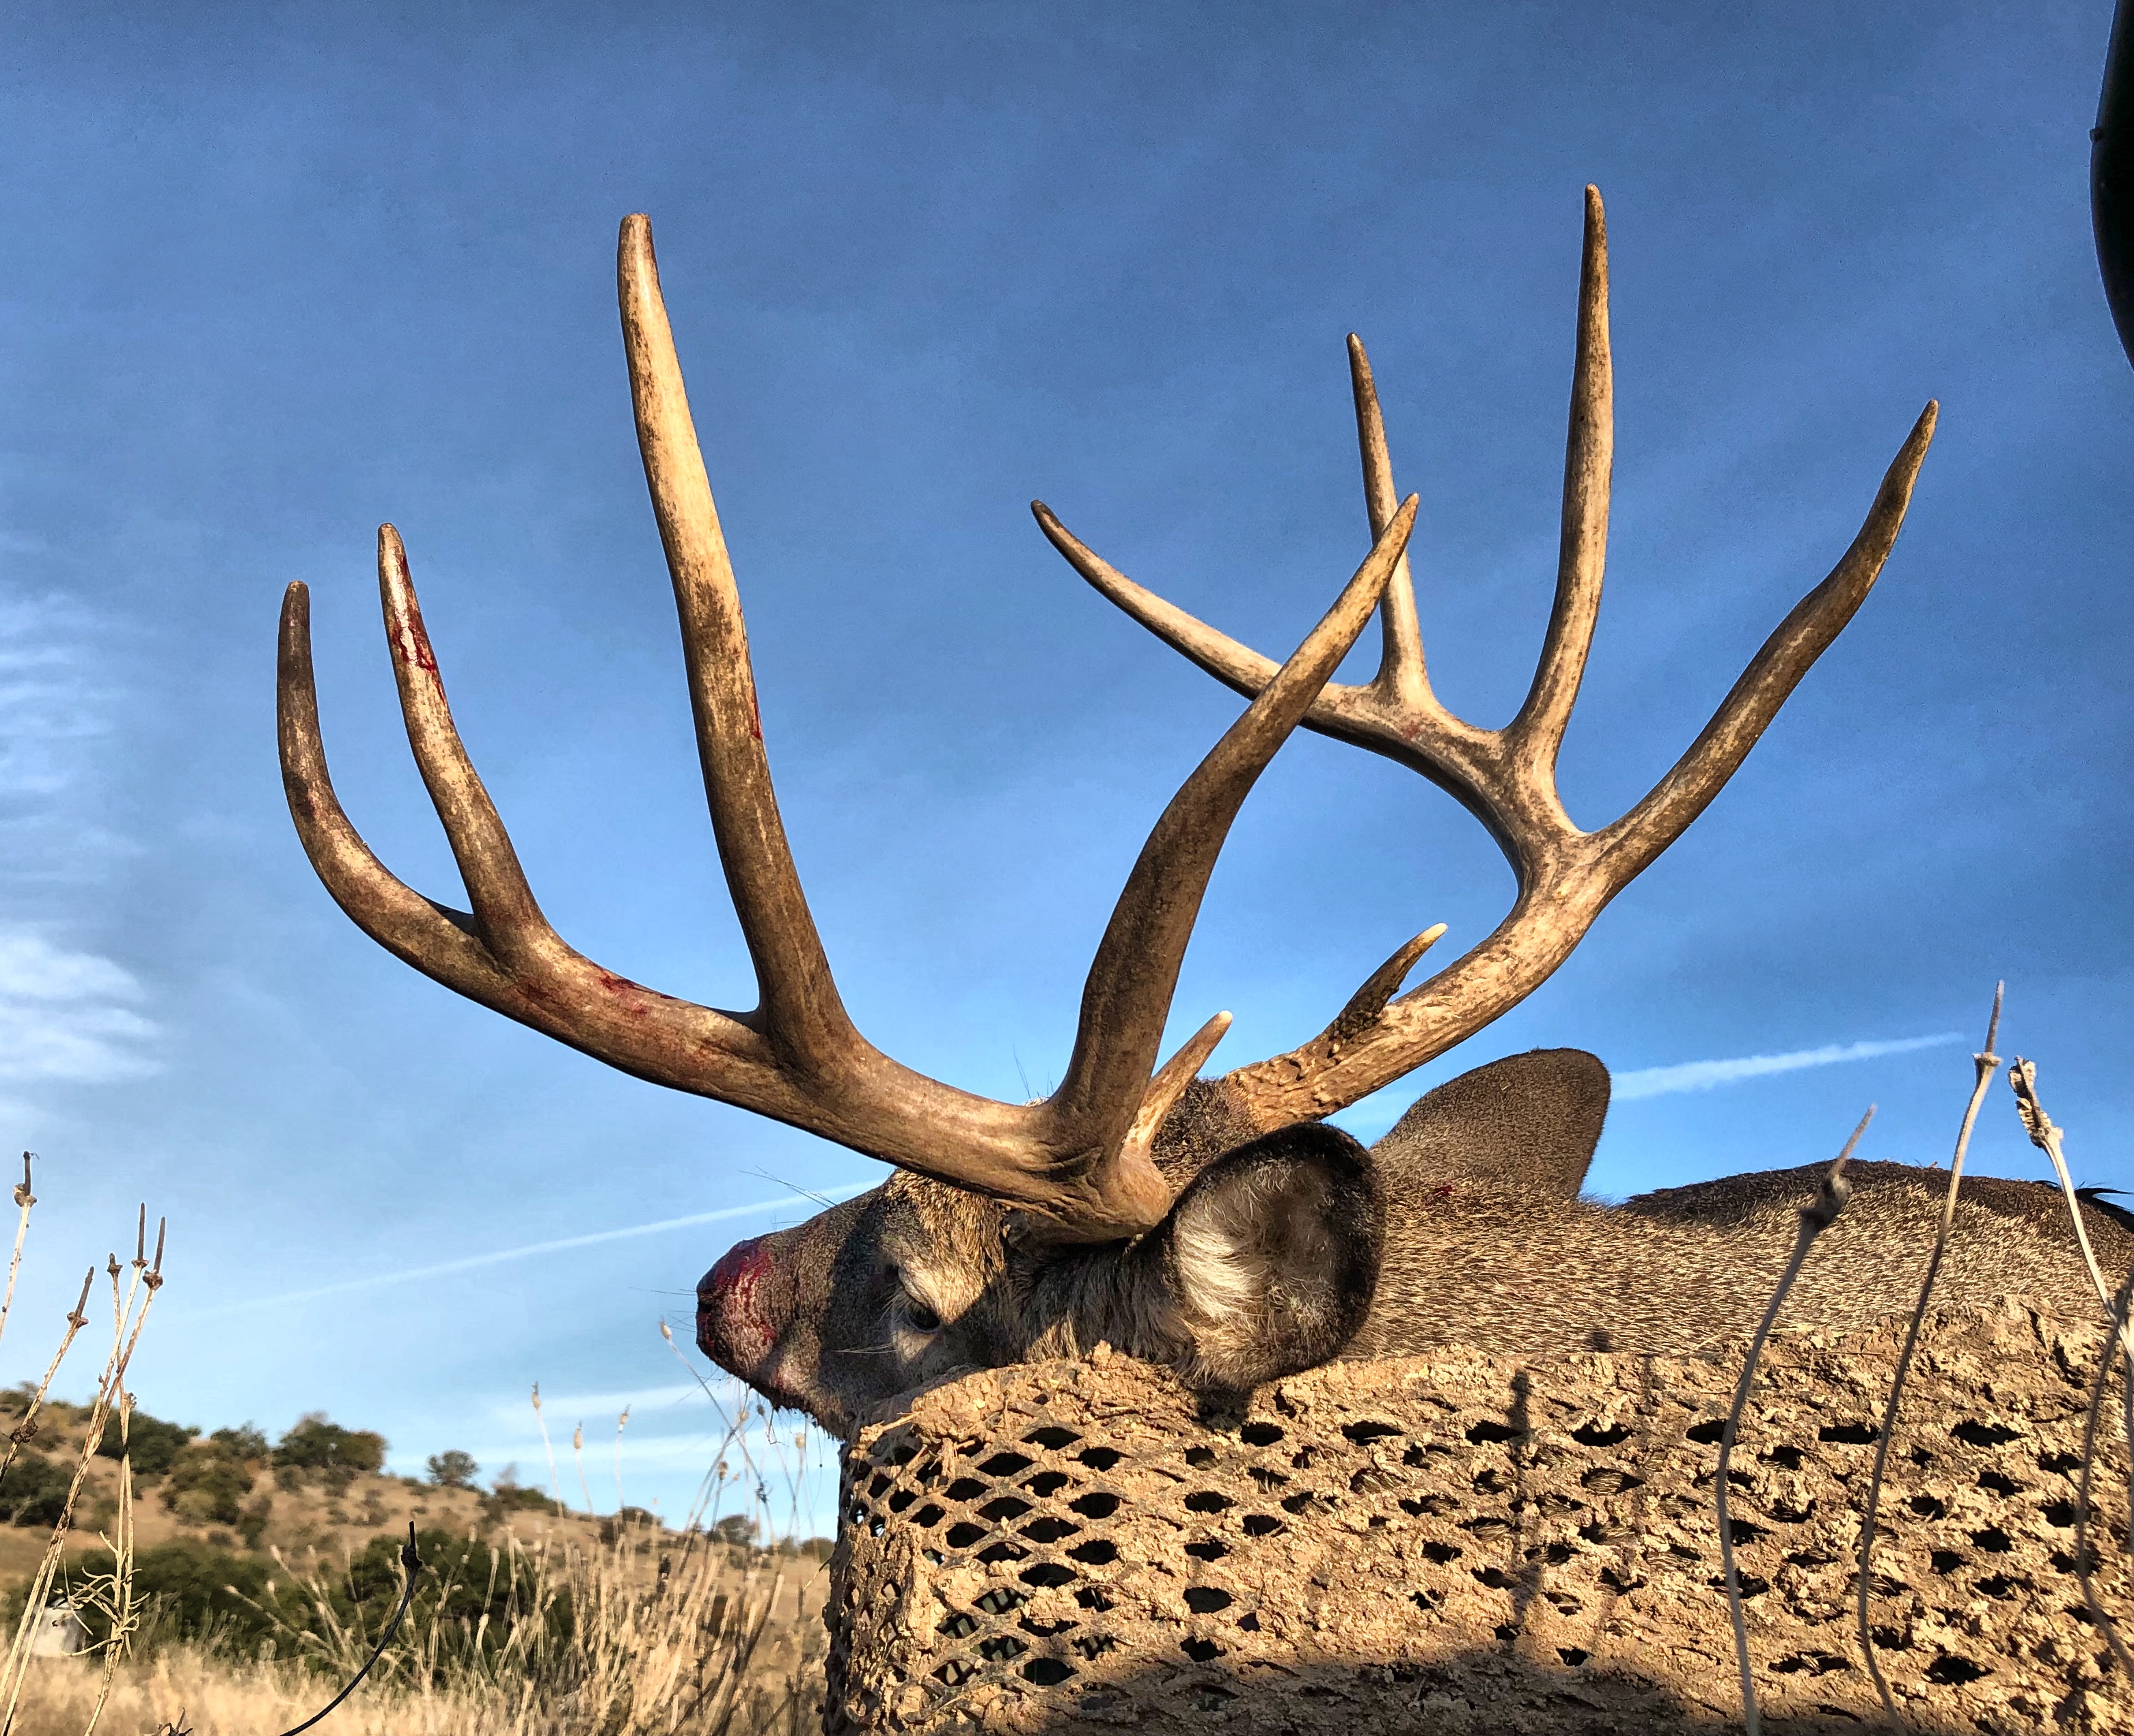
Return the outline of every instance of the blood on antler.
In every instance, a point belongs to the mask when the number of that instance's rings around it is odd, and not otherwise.
[[[381,528],[378,567],[386,630],[411,748],[458,864],[471,912],[437,905],[398,880],[364,843],[335,798],[318,726],[305,586],[291,585],[282,612],[278,683],[279,742],[287,796],[304,848],[332,896],[372,938],[447,987],[636,1076],[770,1116],[900,1166],[1031,1209],[1064,1239],[1102,1239],[1137,1232],[1161,1218],[1172,1194],[1148,1155],[1155,1130],[1229,1023],[1219,1015],[1151,1078],[1180,962],[1215,857],[1243,798],[1367,623],[1403,552],[1416,513],[1412,499],[1378,515],[1372,551],[1329,612],[1284,666],[1256,670],[1250,706],[1185,783],[1156,824],[1116,905],[1087,978],[1074,1049],[1059,1090],[1037,1104],[1008,1104],[965,1092],[902,1067],[865,1041],[843,1009],[788,846],[767,768],[739,595],[694,432],[660,290],[648,219],[633,215],[621,225],[618,290],[639,443],[677,601],[705,788],[724,871],[759,982],[755,1010],[729,1013],[669,996],[610,972],[567,945],[543,916],[498,813],[456,735],[398,533]]]
[[[1452,714],[1433,694],[1427,673],[1408,562],[1402,554],[1380,606],[1383,651],[1378,674],[1366,685],[1330,684],[1303,716],[1306,727],[1386,755],[1442,786],[1488,827],[1514,870],[1518,891],[1513,909],[1484,941],[1413,990],[1392,998],[1441,926],[1403,945],[1323,1033],[1296,1049],[1231,1072],[1224,1079],[1248,1116],[1263,1129],[1328,1115],[1403,1076],[1488,1025],[1538,987],[1569,955],[1605,904],[1674,841],[1717,794],[1807,671],[1860,607],[1895,542],[1938,417],[1929,401],[1888,470],[1860,533],[1832,571],[1773,632],[1690,748],[1642,800],[1611,823],[1588,833],[1571,822],[1556,790],[1556,757],[1580,686],[1597,612],[1605,559],[1614,435],[1605,217],[1598,190],[1588,187],[1557,591],[1539,663],[1524,703],[1502,729],[1482,729]],[[1095,589],[1205,669],[1247,697],[1263,692],[1276,665],[1128,579],[1093,553],[1040,506],[1036,515],[1047,536]],[[1372,374],[1361,342],[1348,340],[1367,505],[1374,538],[1395,514],[1393,472]]]

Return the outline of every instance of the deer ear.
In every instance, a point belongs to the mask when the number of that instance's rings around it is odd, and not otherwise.
[[[1461,1183],[1568,1199],[1577,1196],[1600,1135],[1610,1100],[1610,1078],[1604,1063],[1586,1051],[1565,1049],[1530,1051],[1470,1071],[1420,1097],[1372,1150],[1389,1189],[1406,1197],[1413,1188]]]
[[[1320,1124],[1302,1123],[1259,1138],[1205,1167],[1185,1189],[1151,1240],[1161,1244],[1168,1288],[1192,1348],[1180,1363],[1181,1374],[1195,1387],[1239,1391],[1324,1362],[1339,1353],[1363,1324],[1375,1292],[1383,1238],[1383,1205],[1370,1154],[1345,1132]]]

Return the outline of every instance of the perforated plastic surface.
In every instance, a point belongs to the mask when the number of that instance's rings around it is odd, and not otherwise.
[[[1112,1724],[1168,1731],[1705,1730],[1741,1716],[1712,1497],[1719,1429],[1741,1362],[1734,1346],[1708,1358],[1660,1362],[1601,1355],[1532,1370],[1475,1356],[1332,1367],[1265,1389],[1238,1415],[1212,1416],[1154,1370],[1113,1355],[981,1373],[919,1395],[902,1417],[867,1430],[846,1459],[843,1531],[833,1565],[829,1731],[1038,1730]],[[1914,1730],[2134,1729],[2134,1700],[2114,1673],[2074,1570],[2078,1456],[2101,1329],[2012,1313],[1938,1320],[1921,1345],[1883,1497],[1873,1615],[1880,1660]],[[1859,1514],[1899,1336],[1895,1325],[1837,1343],[1806,1338],[1774,1344],[1732,1460],[1733,1517],[1761,1706],[1771,1729],[1853,1729],[1878,1714],[1852,1624]],[[2099,1592],[2130,1634],[2127,1451],[2115,1421],[2092,1475]]]

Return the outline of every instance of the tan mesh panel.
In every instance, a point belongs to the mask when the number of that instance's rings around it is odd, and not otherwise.
[[[1702,1360],[1596,1356],[1535,1369],[1471,1355],[1331,1367],[1265,1388],[1238,1415],[1199,1415],[1193,1399],[1148,1367],[1113,1355],[978,1373],[920,1396],[901,1419],[867,1430],[847,1457],[833,1588],[829,1731],[1034,1731],[1112,1723],[1163,1731],[1706,1730],[1740,1714],[1712,1499],[1719,1429],[1740,1367],[1740,1347]],[[1938,1319],[1921,1343],[1883,1496],[1873,1617],[1882,1665],[1915,1732],[2134,1728],[2134,1704],[2087,1615],[2073,1557],[2078,1452],[2102,1329],[2014,1312]],[[1759,1694],[1773,1729],[1853,1729],[1880,1714],[1852,1631],[1859,1512],[1900,1335],[1895,1325],[1846,1340],[1781,1339],[1769,1349],[1731,1462],[1731,1500]],[[2093,1475],[2093,1543],[2105,1607],[2134,1635],[2127,1557],[2127,1456],[2114,1420]]]

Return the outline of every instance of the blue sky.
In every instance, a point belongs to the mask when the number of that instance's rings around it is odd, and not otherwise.
[[[767,738],[800,869],[850,1007],[878,1045],[962,1086],[1020,1097],[1055,1077],[1094,939],[1149,823],[1237,703],[1089,592],[1031,524],[1034,494],[1126,571],[1266,650],[1293,645],[1365,547],[1341,339],[1371,345],[1401,487],[1422,497],[1414,551],[1432,673],[1456,708],[1499,722],[1523,694],[1549,603],[1584,182],[1609,201],[1619,421],[1609,591],[1562,779],[1573,817],[1601,824],[1672,763],[1768,630],[1841,553],[1922,403],[1943,407],[1909,525],[1879,587],[1720,799],[1528,1003],[1355,1120],[1382,1126],[1417,1088],[1507,1051],[1579,1044],[1643,1083],[1614,1112],[1592,1179],[1610,1194],[1831,1155],[1869,1099],[1882,1106],[1863,1155],[1943,1160],[1994,980],[2010,982],[2003,1053],[2030,1054],[2084,1179],[2133,1184],[2125,906],[2134,384],[2098,292],[2087,220],[2087,142],[2111,7],[2108,4],[1745,7],[1517,6],[657,7],[442,6],[18,8],[0,109],[8,250],[0,267],[0,1136],[44,1155],[31,1267],[0,1379],[29,1371],[78,1279],[148,1201],[171,1218],[171,1276],[138,1372],[147,1409],[211,1425],[319,1408],[390,1435],[399,1465],[451,1445],[545,1478],[527,1388],[604,1451],[623,1403],[630,1497],[678,1505],[710,1457],[710,1410],[656,1330],[722,1247],[874,1174],[867,1161],[781,1127],[633,1082],[446,994],[359,936],[315,884],[282,808],[271,731],[273,614],[287,580],[311,585],[326,741],[351,815],[404,878],[457,902],[451,863],[401,740],[374,605],[374,527],[402,528],[463,731],[559,930],[612,969],[715,1005],[752,998],[702,808],[670,604],[632,440],[611,288],[617,219],[646,210],[749,615]],[[1250,800],[1219,870],[1177,1000],[1178,1030],[1231,1008],[1230,1065],[1310,1035],[1395,943],[1435,920],[1479,940],[1510,895],[1494,847],[1446,797],[1384,760],[1300,737]],[[2040,1174],[2002,1094],[1977,1139],[1982,1168]],[[1807,1055],[1818,1063],[1661,1073],[1706,1062]]]

